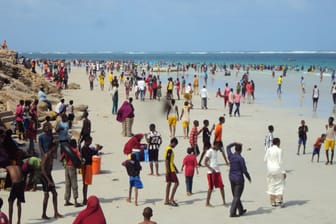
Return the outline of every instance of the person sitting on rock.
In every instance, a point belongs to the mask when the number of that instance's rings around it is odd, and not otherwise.
[[[2,45],[2,49],[7,49],[7,44],[6,40],[3,40]]]

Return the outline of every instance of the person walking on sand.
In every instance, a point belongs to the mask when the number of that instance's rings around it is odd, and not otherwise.
[[[173,137],[170,141],[170,143],[166,148],[164,155],[165,164],[166,170],[166,185],[165,200],[164,204],[167,205],[174,206],[172,207],[177,207],[178,205],[175,201],[174,197],[176,192],[179,185],[179,181],[177,175],[175,174],[179,172],[178,171],[174,163],[174,153],[173,149],[177,146],[178,142],[177,138]],[[172,190],[170,192],[172,183],[174,184]]]
[[[319,90],[317,86],[318,85],[314,85],[312,96],[313,106],[313,112],[316,112],[317,110],[317,106],[319,98],[320,92],[319,94]]]
[[[175,137],[176,127],[176,122],[178,121],[179,117],[178,107],[175,103],[175,99],[171,99],[171,102],[167,112],[167,119],[169,127],[170,135],[171,138]]]
[[[197,141],[198,140],[198,136],[200,133],[198,130],[199,122],[198,120],[194,120],[193,122],[193,126],[190,133],[189,140],[190,145],[194,150],[194,155],[197,156],[200,154],[199,147]]]
[[[23,181],[23,177],[22,172],[20,166],[16,165],[11,165],[6,167],[6,169],[9,175],[12,184],[10,194],[8,199],[9,207],[9,213],[8,211],[9,217],[9,223],[11,224],[13,221],[13,205],[16,198],[17,200],[17,214],[18,220],[17,218],[17,223],[21,223],[21,203],[25,203],[25,197],[24,193],[25,187],[25,182]]]
[[[333,104],[336,105],[336,82],[334,81],[331,88],[330,93],[332,94]]]
[[[282,92],[282,84],[283,80],[282,75],[280,75],[277,80],[277,86],[278,84],[277,89],[277,95],[280,96],[281,96]]]
[[[208,183],[208,188],[206,202],[206,206],[211,207],[210,201],[212,192],[214,188],[218,188],[220,189],[220,193],[223,201],[223,205],[225,205],[226,204],[225,199],[224,185],[222,180],[221,173],[219,169],[218,160],[218,151],[221,147],[220,142],[215,142],[217,143],[214,143],[213,147],[209,149],[206,153],[205,158],[205,165],[208,169],[207,177]]]
[[[222,126],[225,122],[225,118],[222,116],[220,117],[219,118],[219,123],[216,125],[214,133],[214,141],[213,145],[217,144],[218,142],[219,147],[219,151],[221,152],[223,157],[226,164],[227,165],[229,164],[223,148],[224,146],[222,139]]]
[[[321,136],[317,138],[315,142],[313,148],[314,146],[314,149],[312,155],[311,162],[313,162],[314,156],[317,155],[317,162],[319,162],[320,152],[321,145],[324,143],[326,136],[326,134],[321,134]]]
[[[192,194],[193,178],[195,170],[195,168],[198,175],[197,161],[196,157],[194,153],[194,149],[191,147],[190,146],[187,150],[187,154],[189,154],[184,157],[182,164],[181,171],[182,172],[185,166],[185,176],[186,190],[187,196],[193,195]]]
[[[49,196],[49,192],[52,192],[52,197],[54,212],[54,218],[62,218],[63,216],[58,211],[57,194],[54,181],[53,180],[52,175],[53,161],[54,153],[56,153],[57,149],[57,144],[52,142],[49,146],[49,151],[48,151],[43,155],[41,165],[41,181],[43,189],[44,195],[43,202],[42,219],[50,219],[46,214],[48,204]]]
[[[266,161],[267,167],[267,193],[269,193],[271,206],[274,207],[278,206],[283,207],[283,198],[285,183],[286,176],[286,172],[283,165],[283,151],[280,147],[280,139],[278,138],[274,138],[273,141],[273,146],[267,149],[264,158],[265,163]]]
[[[307,138],[308,127],[309,126],[305,125],[305,121],[303,120],[301,120],[301,124],[298,129],[298,138],[299,136],[298,144],[298,148],[297,155],[300,155],[300,148],[302,144],[303,146],[303,154],[305,154]]]
[[[186,139],[189,135],[189,131],[190,115],[190,106],[188,101],[185,101],[182,110],[181,114],[180,119],[182,122],[182,127],[184,135],[184,139]]]
[[[242,96],[237,90],[236,93],[234,94],[234,98],[235,108],[234,115],[235,117],[237,113],[238,117],[240,117],[240,104]]]
[[[237,217],[242,215],[246,213],[247,210],[243,208],[243,206],[240,199],[244,189],[244,175],[251,183],[251,178],[249,173],[247,170],[244,158],[241,156],[242,150],[242,145],[243,144],[234,142],[234,143],[229,144],[227,147],[227,153],[230,164],[229,179],[230,179],[231,189],[233,197],[233,200],[231,204],[230,215],[230,217]],[[234,145],[235,149],[235,151],[236,152],[232,153],[231,149]],[[237,212],[238,210],[238,214],[237,216]]]
[[[204,85],[202,89],[201,89],[199,94],[201,98],[201,108],[204,109],[208,109],[207,104],[208,96],[208,92],[205,85]]]
[[[201,163],[206,152],[211,146],[210,139],[212,132],[215,128],[215,124],[213,125],[211,130],[210,131],[208,127],[209,125],[209,120],[203,120],[203,126],[200,132],[202,132],[203,150],[201,154],[201,156],[198,163],[198,166],[202,166],[202,164]]]
[[[142,168],[139,161],[137,160],[136,155],[137,154],[132,153],[130,159],[123,162],[122,165],[126,167],[127,173],[129,176],[129,191],[128,198],[125,200],[129,203],[131,203],[132,193],[132,188],[134,188],[135,197],[134,202],[135,200],[135,206],[138,206],[138,189],[142,189],[143,187],[142,180],[141,182],[140,176],[140,172]]]
[[[333,124],[334,118],[329,116],[328,123],[325,127],[326,127],[326,133],[325,146],[326,156],[327,160],[325,164],[327,165],[330,164],[328,163],[333,164],[334,151],[335,143],[336,125]],[[331,160],[329,160],[329,148],[331,151]]]
[[[159,162],[158,164],[159,149],[162,143],[162,139],[160,134],[157,130],[156,132],[156,128],[155,124],[151,123],[149,127],[150,131],[149,133],[145,134],[145,137],[148,144],[149,161],[150,169],[150,174],[148,175],[153,175],[154,173],[153,168],[153,164],[154,162],[155,166],[156,175],[159,176]]]
[[[145,220],[139,223],[140,224],[158,224],[154,221],[151,221],[151,217],[153,216],[153,212],[151,208],[150,207],[146,207],[145,209],[144,207],[143,214],[142,212],[144,219]]]
[[[93,74],[92,73],[91,71],[88,78],[89,80],[90,90],[92,91],[94,87],[94,80],[95,78]]]

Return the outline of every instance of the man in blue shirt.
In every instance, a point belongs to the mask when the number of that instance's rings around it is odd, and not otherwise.
[[[245,175],[247,179],[251,182],[251,178],[247,170],[244,158],[241,155],[242,149],[242,145],[243,144],[234,142],[234,143],[229,144],[227,147],[227,153],[229,161],[230,167],[229,177],[231,185],[231,188],[233,196],[233,200],[231,204],[230,215],[230,217],[238,217],[243,214],[246,213],[246,209],[243,208],[242,204],[240,199],[244,189],[244,176],[242,175]],[[232,153],[231,149],[234,145],[235,147],[235,151],[236,152]],[[238,216],[236,212],[236,211],[238,210]]]

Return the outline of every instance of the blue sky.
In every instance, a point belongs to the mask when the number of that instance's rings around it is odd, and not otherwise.
[[[61,52],[134,51],[250,51],[293,50],[336,50],[336,24],[336,1],[332,0],[94,0],[6,0],[1,2],[0,15],[1,26],[0,33],[0,40],[6,39],[10,48],[23,52],[35,51]]]

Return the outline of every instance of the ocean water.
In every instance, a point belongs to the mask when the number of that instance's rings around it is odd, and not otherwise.
[[[320,66],[326,68],[336,68],[336,51],[296,51],[278,52],[263,51],[259,52],[164,52],[160,53],[142,52],[135,52],[115,53],[111,52],[89,53],[75,53],[59,52],[55,53],[45,52],[25,52],[19,53],[19,55],[31,58],[60,59],[78,59],[107,61],[108,60],[132,60],[136,62],[148,62],[152,64],[156,64],[160,62],[171,63],[204,63],[211,64],[209,63],[218,64],[257,64],[276,65],[305,66],[306,68],[311,65]]]
[[[292,110],[295,115],[314,118],[326,118],[329,116],[335,116],[335,108],[332,102],[330,93],[331,81],[330,74],[332,69],[336,69],[336,51],[321,52],[315,51],[309,51],[303,52],[293,51],[291,52],[166,52],[158,53],[136,52],[115,53],[111,52],[89,53],[69,53],[65,52],[51,53],[46,52],[34,53],[30,52],[20,53],[18,55],[30,58],[57,59],[80,59],[96,61],[121,60],[127,61],[131,60],[136,63],[143,62],[154,64],[160,63],[162,64],[179,63],[183,64],[190,63],[202,64],[200,63],[225,65],[234,64],[255,64],[296,66],[300,68],[304,65],[304,71],[289,71],[287,76],[284,78],[283,89],[283,94],[278,98],[276,91],[277,84],[276,79],[283,72],[276,72],[276,77],[272,79],[270,71],[252,71],[249,79],[253,79],[256,85],[256,104],[274,107],[275,108],[288,108]],[[234,71],[231,76],[224,76],[223,73],[217,73],[215,77],[209,75],[209,82],[207,88],[214,93],[219,87],[223,91],[225,83],[234,88],[244,72],[241,70],[237,77]],[[187,82],[191,82],[195,73],[191,69],[187,72],[171,73],[160,73],[163,83],[166,81],[164,77],[170,76],[174,78],[185,76]],[[311,97],[312,91],[314,85],[318,85],[320,92],[320,98],[317,112],[312,112],[312,101]],[[322,82],[319,80],[319,71],[311,72],[306,72],[308,67],[313,65],[328,69]],[[306,94],[302,94],[300,86],[300,79],[302,75],[305,77]]]

